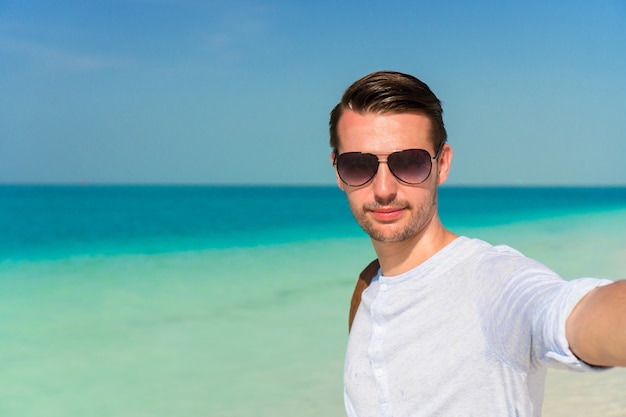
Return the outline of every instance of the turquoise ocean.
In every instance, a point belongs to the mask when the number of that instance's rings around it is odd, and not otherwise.
[[[342,193],[334,187],[154,186],[0,186],[0,417],[134,416],[158,417],[342,416],[342,365],[347,333],[348,304],[357,273],[374,257],[368,238],[355,223]],[[587,276],[626,279],[626,188],[441,187],[440,192],[440,217],[453,232],[512,246],[550,266],[566,279]]]

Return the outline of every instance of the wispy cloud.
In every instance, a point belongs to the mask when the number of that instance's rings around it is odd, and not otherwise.
[[[130,64],[131,60],[86,53],[79,53],[49,46],[41,43],[9,37],[0,37],[0,56],[4,56],[8,60],[22,59],[28,61],[33,65],[42,67],[53,68],[75,71],[94,71],[106,69],[122,67]]]
[[[224,61],[238,61],[245,58],[249,54],[265,48],[271,27],[271,20],[268,16],[270,11],[264,7],[250,6],[241,7],[231,10],[224,10],[211,29],[205,31],[201,36],[204,41],[204,46],[218,59]]]

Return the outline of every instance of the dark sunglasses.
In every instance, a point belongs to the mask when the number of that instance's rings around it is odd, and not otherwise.
[[[334,164],[341,181],[347,185],[356,187],[364,185],[374,178],[381,162],[386,162],[391,173],[401,182],[413,185],[422,183],[429,177],[432,169],[432,161],[436,160],[443,145],[442,143],[433,158],[430,153],[423,149],[409,149],[397,151],[393,151],[381,153],[381,155],[387,155],[386,159],[382,159],[375,155],[370,153],[352,152],[343,153],[336,156],[334,160]]]

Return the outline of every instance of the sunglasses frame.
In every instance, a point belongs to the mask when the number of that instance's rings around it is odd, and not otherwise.
[[[413,150],[424,151],[429,155],[431,163],[428,174],[422,181],[414,183],[412,182],[408,182],[398,177],[390,166],[389,170],[396,179],[403,184],[412,185],[419,185],[426,181],[430,176],[432,172],[433,162],[437,160],[442,149],[446,141],[443,141],[439,146],[434,156],[430,156],[430,154],[427,150],[419,148],[413,148],[398,150],[383,151],[376,154],[365,152],[347,152],[343,154],[367,154],[375,156],[378,159],[378,163],[372,176],[368,180],[361,184],[355,185],[347,183],[341,176],[337,168],[338,157],[342,155],[335,151],[335,156],[333,159],[333,165],[335,168],[338,176],[345,185],[352,187],[361,187],[371,182],[377,175],[380,164],[384,162],[384,163],[388,164],[388,160],[389,156],[395,153]],[[383,159],[379,156],[385,157]]]

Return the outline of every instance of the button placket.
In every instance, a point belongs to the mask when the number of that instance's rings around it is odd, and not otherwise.
[[[370,364],[375,381],[378,398],[383,406],[381,411],[384,416],[390,416],[391,412],[389,392],[384,360],[384,344],[385,324],[383,310],[387,302],[389,295],[389,285],[382,282],[377,295],[371,306],[372,334],[369,349]]]

